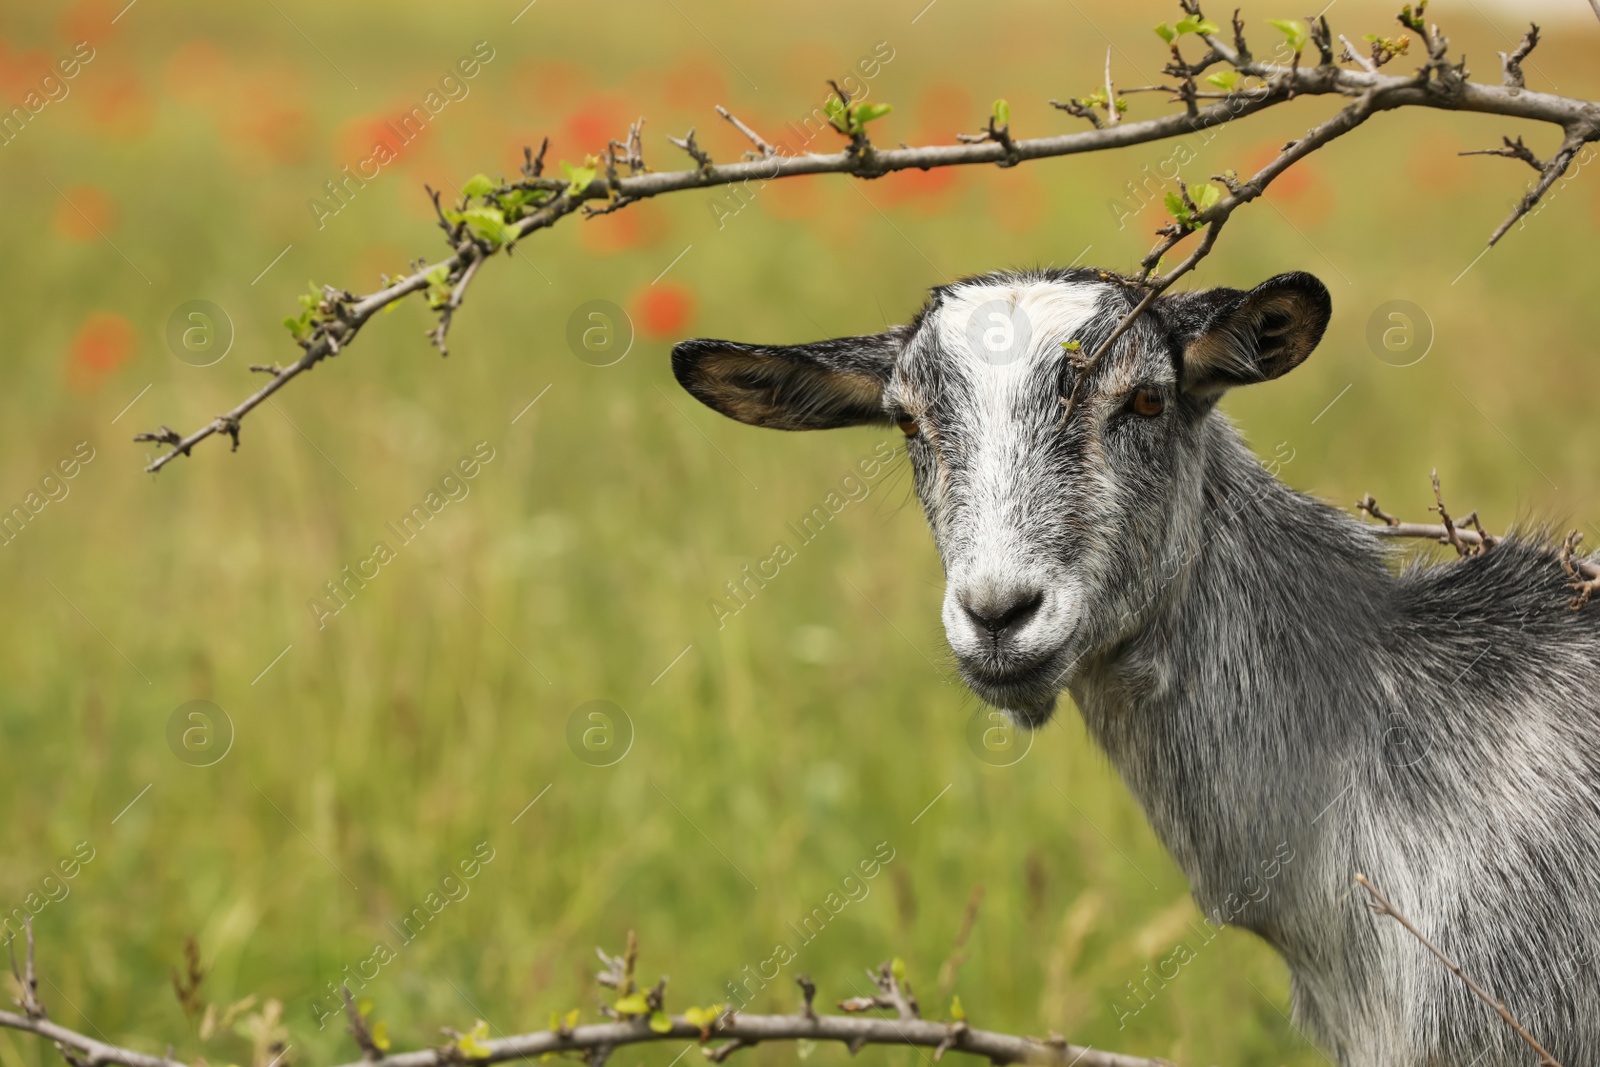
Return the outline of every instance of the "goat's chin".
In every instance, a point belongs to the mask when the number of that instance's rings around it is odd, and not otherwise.
[[[1018,726],[1028,730],[1039,729],[1049,722],[1055,713],[1058,694],[1052,692],[1045,695],[1012,697],[996,705],[1009,718]]]
[[[1002,675],[988,672],[978,673],[963,667],[962,674],[969,687],[980,699],[1002,711],[1018,726],[1031,730],[1044,726],[1054,716],[1059,690],[1053,683],[1053,672],[1041,668]]]

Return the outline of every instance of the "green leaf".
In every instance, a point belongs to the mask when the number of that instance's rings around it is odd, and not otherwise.
[[[1011,118],[1011,112],[1008,101],[1002,98],[994,101],[993,108],[993,116],[996,127],[1004,127],[1009,126]]]
[[[637,992],[621,998],[612,1006],[619,1014],[628,1015],[642,1015],[651,1012],[644,994]]]
[[[706,1032],[716,1020],[721,1017],[724,1010],[724,1005],[719,1003],[702,1008],[692,1006],[685,1009],[684,1016],[686,1021]]]
[[[371,1037],[373,1045],[380,1051],[387,1051],[391,1046],[391,1041],[388,1035],[387,1021],[377,1021],[371,1028]]]
[[[467,180],[462,189],[463,194],[468,197],[475,197],[487,195],[497,187],[497,183],[492,180],[484,173],[479,173]]]
[[[425,277],[428,284],[427,297],[430,308],[436,309],[444,306],[449,301],[449,269],[446,265],[441,263],[432,268]]]
[[[1209,182],[1190,188],[1190,196],[1198,209],[1205,211],[1217,203],[1221,196],[1221,191],[1215,184]]]
[[[1168,24],[1164,22],[1154,27],[1154,32],[1165,42],[1169,44],[1173,43],[1178,35],[1176,31]]]
[[[828,118],[838,126],[844,126],[846,122],[846,105],[836,96],[828,99],[824,105],[824,111]]]
[[[949,1012],[951,1018],[958,1022],[965,1021],[966,1015],[958,994],[952,997]]]
[[[548,189],[516,189],[497,197],[497,202],[507,221],[516,221],[525,216],[524,208],[530,205],[541,204],[550,198],[551,194]]]
[[[466,1058],[477,1059],[487,1058],[491,1053],[490,1048],[484,1043],[488,1034],[488,1027],[485,1021],[479,1020],[469,1032],[460,1035],[454,1044]]]
[[[1191,217],[1188,207],[1178,193],[1169,191],[1164,195],[1164,202],[1169,214],[1180,224],[1186,226],[1191,226]]]
[[[567,193],[572,196],[580,195],[595,179],[598,172],[598,168],[591,166],[577,167],[562,160],[561,165],[564,176],[569,182]]]
[[[514,237],[514,231],[507,225],[503,214],[499,208],[491,207],[472,207],[461,213],[461,218],[475,235],[495,246],[506,244]]]
[[[891,963],[891,973],[896,982],[903,983],[906,977],[906,965],[903,959],[898,957],[894,957]]]
[[[1239,73],[1235,71],[1224,71],[1207,76],[1206,81],[1211,84],[1230,93],[1233,90],[1239,79]]]
[[[1291,48],[1298,52],[1303,49],[1308,40],[1307,31],[1304,24],[1296,20],[1268,19],[1269,24],[1284,34]]]
[[[1218,33],[1220,28],[1215,24],[1206,19],[1196,16],[1190,15],[1178,21],[1175,26],[1176,35],[1191,33],[1203,35]]]
[[[1081,351],[1081,342],[1075,339],[1061,342],[1061,346],[1065,351],[1072,352],[1077,352]]]
[[[851,132],[860,132],[866,124],[892,112],[893,108],[891,104],[861,104],[851,108],[851,117],[850,128]]]
[[[315,324],[321,320],[322,314],[318,310],[323,298],[320,289],[314,281],[308,281],[308,292],[299,295],[298,301],[302,309],[300,315],[283,318],[282,323],[297,340],[305,340],[309,338]]]
[[[649,1027],[653,1032],[660,1033],[667,1033],[671,1031],[673,1025],[669,1017],[664,1013],[660,1011],[655,1011],[651,1016],[649,1022]]]

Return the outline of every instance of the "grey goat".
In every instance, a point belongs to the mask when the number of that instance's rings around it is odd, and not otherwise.
[[[1307,273],[1282,274],[1249,291],[1223,288],[1161,296],[1093,367],[1087,364],[1140,294],[1106,272],[1078,269],[991,273],[936,288],[912,322],[872,335],[785,346],[687,340],[673,350],[675,377],[699,401],[743,423],[790,430],[898,423],[947,577],[942,620],[963,677],[976,694],[1030,728],[1048,721],[1064,688],[1188,879],[1206,915],[1257,933],[1288,961],[1297,1020],[1346,1067],[1497,1067],[1534,1062],[1515,1034],[1395,923],[1372,915],[1351,878],[1361,871],[1569,1067],[1600,1064],[1600,629],[1595,610],[1574,611],[1555,547],[1542,535],[1520,535],[1456,563],[1405,568],[1361,521],[1282,485],[1214,408],[1226,389],[1282,376],[1311,354],[1332,314],[1327,288]]]

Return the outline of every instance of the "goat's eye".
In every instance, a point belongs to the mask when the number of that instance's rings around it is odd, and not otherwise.
[[[920,435],[920,426],[914,418],[904,417],[898,421],[898,426],[908,439]]]
[[[1164,399],[1159,391],[1151,388],[1144,388],[1136,391],[1131,398],[1130,405],[1131,410],[1139,416],[1148,418],[1160,415],[1164,409]]]

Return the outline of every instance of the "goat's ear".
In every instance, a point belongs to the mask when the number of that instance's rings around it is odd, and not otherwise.
[[[1162,310],[1182,347],[1182,382],[1184,390],[1201,395],[1214,394],[1231,387],[1277,378],[1302,363],[1320,341],[1331,315],[1331,299],[1325,284],[1306,272],[1277,275],[1248,292],[1231,289],[1216,289],[1173,297]]]
[[[911,329],[900,325],[880,334],[827,340],[797,345],[767,346],[708,339],[688,340],[675,345],[672,354],[673,373],[681,385],[700,402],[725,415],[747,424],[785,430],[825,429],[892,421],[883,404],[883,392]]]

